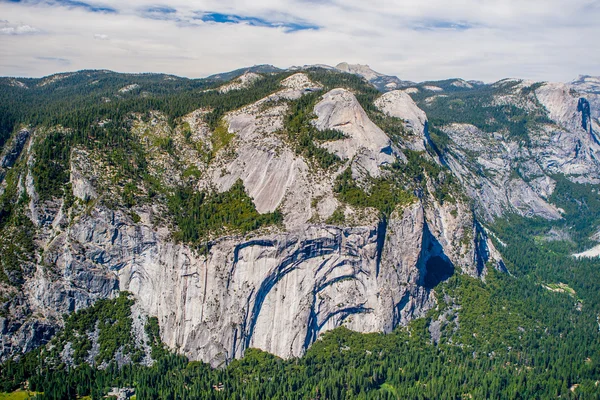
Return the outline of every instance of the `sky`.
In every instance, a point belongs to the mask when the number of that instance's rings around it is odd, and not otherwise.
[[[509,77],[568,82],[581,74],[600,75],[600,0],[398,0],[394,1],[364,0],[94,0],[0,0],[0,76],[42,77],[53,73],[86,69],[106,69],[122,72],[160,72],[195,78],[257,64],[270,64],[283,68],[297,65],[320,64],[336,65],[340,62],[367,64],[376,71],[406,80],[419,81],[453,78],[475,79],[490,82]]]

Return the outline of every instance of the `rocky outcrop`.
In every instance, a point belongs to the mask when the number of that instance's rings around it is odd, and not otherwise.
[[[463,231],[448,232],[456,227],[447,217],[425,209],[419,201],[395,211],[385,224],[349,228],[321,225],[306,225],[299,229],[250,237],[226,237],[213,242],[207,254],[197,254],[186,246],[172,242],[168,230],[156,230],[143,223],[136,224],[124,213],[101,208],[92,210],[51,241],[45,253],[44,268],[40,266],[35,277],[25,287],[32,312],[58,321],[60,314],[89,306],[97,298],[113,296],[118,289],[134,293],[143,312],[159,317],[162,338],[167,344],[194,359],[201,359],[216,366],[242,355],[247,347],[256,347],[283,357],[298,356],[323,332],[342,325],[359,332],[389,332],[395,327],[421,315],[436,304],[432,287],[455,272],[455,265],[476,277],[480,273],[474,266],[470,269],[463,252],[474,254],[475,244],[469,244],[459,254],[452,250],[446,255],[446,244]],[[150,210],[141,213],[142,222],[148,220]]]
[[[469,207],[459,196],[443,204],[430,194],[436,189],[426,186],[411,204],[405,204],[384,218],[378,218],[377,211],[343,205],[334,194],[335,178],[349,166],[363,178],[385,177],[387,164],[406,161],[385,132],[371,121],[351,91],[337,88],[324,94],[314,109],[314,125],[319,130],[335,129],[345,133],[342,139],[318,143],[341,158],[339,165],[327,174],[311,165],[282,135],[289,101],[323,88],[300,72],[283,80],[280,91],[225,115],[219,132],[222,146],[218,146],[202,117],[208,110],[197,110],[184,118],[191,131],[185,139],[180,128],[173,129],[159,112],[151,112],[145,122],[138,114],[131,117],[132,131],[148,154],[149,174],[158,177],[162,170],[166,189],[184,182],[183,169],[194,166],[199,176],[186,182],[196,188],[226,191],[240,178],[259,214],[280,210],[284,216],[284,226],[266,228],[246,236],[232,235],[212,238],[201,252],[173,239],[173,226],[164,218],[161,204],[139,204],[130,209],[113,205],[111,210],[102,196],[112,196],[121,189],[93,151],[74,147],[70,162],[70,187],[75,199],[69,207],[62,198],[40,202],[30,170],[36,160],[31,144],[26,150],[26,167],[19,188],[30,196],[26,214],[38,228],[35,242],[40,251],[19,292],[8,302],[14,306],[2,321],[2,358],[43,343],[62,322],[62,314],[88,307],[100,298],[112,297],[124,290],[135,294],[139,315],[158,316],[163,341],[172,349],[218,366],[242,355],[247,347],[257,347],[283,357],[300,356],[323,332],[341,326],[360,332],[387,332],[424,314],[436,304],[434,286],[458,272],[481,278],[490,262],[499,267],[500,259]],[[414,149],[425,149],[426,117],[404,92],[393,92],[377,102],[384,113],[405,120],[414,137]],[[323,222],[339,208],[347,216],[346,222],[331,226]],[[155,144],[168,136],[178,150],[176,157]],[[202,151],[210,151],[211,161],[203,164],[199,159]]]
[[[445,154],[445,161],[464,186],[470,198],[476,199],[477,209],[485,219],[491,220],[509,211],[515,211],[523,215],[538,215],[550,219],[557,219],[561,218],[559,210],[542,198],[535,189],[518,175],[512,172],[517,166],[515,161],[532,155],[525,150],[519,147],[517,143],[511,143],[507,144],[501,135],[486,133],[471,125],[461,124],[453,124],[443,128],[452,141],[452,151]],[[533,162],[530,166],[521,165],[526,174],[542,173],[537,163]]]
[[[13,140],[11,144],[7,146],[0,160],[0,167],[4,169],[13,167],[18,158],[23,150],[28,139],[30,135],[30,131],[27,129],[22,129],[15,135]]]
[[[0,196],[4,191],[4,179],[8,170],[14,166],[22,152],[30,136],[30,131],[27,129],[21,129],[13,138],[10,142],[6,144],[0,156]]]
[[[248,87],[255,83],[258,80],[262,79],[262,76],[256,73],[251,72],[247,72],[232,81],[218,88],[219,93],[226,93],[233,90],[240,90]]]
[[[323,143],[322,146],[344,160],[350,160],[358,155],[358,162],[372,177],[379,176],[380,166],[394,162],[394,158],[390,138],[375,124],[370,120],[358,101],[350,91],[343,89],[334,89],[324,95],[322,100],[315,107],[314,112],[317,117],[314,123],[318,130],[332,129],[341,131],[347,136],[342,139]]]
[[[54,213],[53,234],[45,235],[43,258],[23,287],[20,301],[25,305],[20,314],[9,314],[2,323],[9,335],[2,338],[2,357],[44,343],[61,323],[61,314],[87,307],[97,299],[115,296],[118,291],[125,290],[134,294],[141,313],[159,317],[163,342],[190,357],[218,366],[242,355],[247,347],[257,347],[283,357],[299,356],[325,331],[342,326],[361,332],[389,332],[396,327],[424,314],[436,304],[432,287],[458,271],[478,277],[485,272],[476,264],[480,256],[475,238],[476,230],[470,209],[461,203],[440,205],[428,198],[399,208],[386,220],[350,227],[308,223],[277,230],[258,232],[250,236],[228,236],[212,241],[207,251],[200,253],[173,241],[169,228],[152,226],[153,214],[160,211],[148,206],[135,209],[141,222],[134,222],[129,212],[110,210],[99,204],[85,212],[72,214],[73,222],[67,225],[54,223],[63,217],[61,212]],[[72,155],[72,187],[81,201],[94,192],[95,172],[86,165],[87,153],[76,149]]]
[[[322,86],[313,82],[302,72],[291,76],[282,81],[283,89],[266,98],[228,114],[225,119],[228,125],[228,131],[236,136],[231,145],[236,151],[221,151],[208,170],[209,182],[213,183],[220,191],[227,191],[238,179],[242,180],[258,211],[262,213],[273,212],[280,206],[284,212],[286,227],[290,229],[304,224],[314,216],[313,199],[318,199],[326,207],[321,207],[321,217],[328,218],[337,206],[331,188],[335,176],[321,176],[310,169],[306,160],[295,153],[282,136],[277,134],[284,126],[284,118],[288,111],[288,104],[278,101],[282,99],[293,100],[305,94],[320,90]]]
[[[406,142],[407,147],[417,151],[425,151],[426,138],[427,132],[426,128],[428,124],[426,115],[424,111],[420,109],[407,92],[398,90],[394,90],[384,94],[375,101],[375,106],[387,115],[393,117],[401,119],[405,122],[404,127],[412,133]]]
[[[395,76],[385,75],[375,71],[367,65],[355,64],[350,64],[346,62],[341,62],[334,68],[340,71],[361,76],[368,81],[379,90],[383,92],[394,90],[412,85],[414,82],[400,80],[399,78]],[[324,66],[328,69],[332,67]]]
[[[539,84],[535,86],[533,82],[506,80],[493,85],[504,90],[494,97],[491,104],[517,107],[532,113],[546,114],[550,121],[538,125],[527,132],[529,142],[525,145],[507,132],[485,132],[470,124],[449,124],[441,129],[451,138],[447,150],[443,156],[444,160],[466,189],[469,196],[475,200],[478,211],[483,218],[490,221],[508,212],[515,212],[524,216],[538,216],[548,219],[561,219],[561,211],[548,201],[556,186],[553,176],[559,174],[579,183],[600,183],[600,146],[594,130],[593,107],[597,95],[591,93],[587,95],[591,100],[582,99],[571,85],[553,83]],[[535,96],[524,95],[523,90],[533,87]]]
[[[95,175],[91,174],[84,174],[85,171],[93,167],[88,152],[81,149],[74,149],[71,155],[71,160],[70,181],[72,186],[73,194],[76,198],[80,199],[85,202],[98,198],[98,195],[95,186],[95,182],[91,182],[88,177]]]

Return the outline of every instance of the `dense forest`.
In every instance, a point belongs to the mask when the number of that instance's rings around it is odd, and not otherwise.
[[[135,387],[137,399],[424,399],[539,398],[600,399],[600,259],[575,259],[569,255],[593,245],[589,238],[600,223],[599,187],[574,183],[556,175],[557,189],[550,200],[565,211],[565,219],[553,221],[510,215],[486,227],[504,259],[508,274],[490,269],[484,281],[457,274],[433,288],[439,305],[424,317],[389,334],[357,334],[341,327],[322,336],[303,357],[284,360],[255,349],[248,349],[244,358],[218,369],[171,352],[161,343],[157,318],[148,318],[144,327],[151,350],[151,367],[131,332],[133,298],[126,293],[115,299],[97,301],[93,307],[65,316],[65,327],[46,345],[0,365],[0,392],[11,392],[26,387],[41,399],[104,398],[111,387]],[[0,151],[14,133],[25,126],[45,126],[44,139],[35,143],[36,159],[32,169],[40,202],[64,196],[67,209],[72,204],[69,162],[72,149],[79,147],[100,151],[118,177],[120,202],[128,207],[139,202],[162,201],[175,226],[175,239],[201,247],[214,234],[230,231],[245,233],[283,222],[280,211],[259,215],[240,180],[225,192],[195,191],[189,182],[175,188],[165,187],[149,173],[148,156],[138,138],[132,134],[133,114],[147,115],[149,109],[165,114],[171,131],[188,129],[180,118],[198,108],[211,109],[203,117],[214,134],[213,151],[226,147],[230,140],[221,124],[225,113],[273,93],[290,72],[268,74],[248,89],[223,93],[214,90],[220,79],[192,80],[163,75],[121,75],[102,70],[60,75],[46,85],[43,80],[21,79],[29,91],[12,85],[9,78],[0,78]],[[452,173],[421,153],[403,150],[407,163],[387,165],[385,174],[361,186],[354,181],[348,168],[337,177],[333,191],[342,204],[375,208],[386,219],[398,204],[408,204],[431,182],[436,200],[451,203],[464,196]],[[545,115],[529,114],[510,106],[489,106],[489,98],[503,87],[481,86],[471,90],[452,88],[452,94],[424,107],[431,119],[432,150],[443,154],[448,137],[438,128],[450,121],[469,122],[488,132],[506,126],[511,136],[526,143],[530,125],[545,121]],[[23,284],[24,266],[35,258],[34,226],[21,212],[30,199],[15,189],[22,160],[5,174],[6,188],[0,195],[0,282],[17,287]],[[341,165],[340,159],[317,144],[344,137],[340,130],[317,131],[311,123],[313,107],[321,96],[317,92],[291,102],[285,121],[286,140],[316,168],[326,171]],[[359,77],[316,69],[306,72],[326,90],[337,87],[351,88],[367,113],[399,146],[406,134],[402,122],[382,114],[372,103],[381,94]],[[326,223],[343,223],[344,213],[338,210]],[[61,354],[69,342],[71,362],[64,362]],[[559,240],[547,240],[551,231],[566,232]],[[94,349],[89,335],[97,334],[99,349]],[[117,353],[131,362],[120,365],[115,359]],[[160,144],[169,153],[173,142]],[[422,103],[425,95],[415,94],[415,100]]]

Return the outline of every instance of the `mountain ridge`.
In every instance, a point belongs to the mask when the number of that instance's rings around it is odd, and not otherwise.
[[[505,80],[480,87],[458,79],[423,83],[382,94],[359,76],[326,69],[307,69],[261,74],[234,87],[225,82],[174,82],[162,75],[130,76],[97,71],[65,76],[33,89],[47,96],[49,107],[21,111],[13,95],[24,87],[5,85],[4,99],[14,103],[14,123],[0,159],[1,228],[7,239],[2,242],[4,304],[2,358],[45,343],[62,324],[62,313],[83,309],[122,290],[133,294],[145,314],[158,318],[161,339],[172,349],[217,367],[231,362],[253,346],[286,358],[302,356],[322,333],[342,325],[358,332],[389,332],[431,312],[442,302],[435,289],[456,274],[483,280],[492,270],[509,271],[501,244],[489,233],[492,223],[514,214],[567,224],[570,211],[556,205],[569,185],[600,184],[596,155],[600,149],[593,135],[597,132],[600,100],[587,80],[581,93],[573,85]],[[62,85],[73,93],[73,110],[47,86]],[[590,105],[589,132],[584,129],[578,101],[584,93]],[[580,234],[598,230],[595,219]]]

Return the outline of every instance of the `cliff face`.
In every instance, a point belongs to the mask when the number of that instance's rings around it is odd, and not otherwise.
[[[170,348],[216,367],[243,355],[245,348],[256,347],[283,357],[301,356],[322,332],[341,326],[360,332],[387,332],[422,315],[436,305],[434,287],[457,272],[484,279],[488,267],[505,268],[478,217],[493,219],[511,208],[549,218],[561,218],[560,211],[546,200],[553,190],[552,170],[576,175],[580,179],[598,180],[595,156],[598,146],[581,127],[581,117],[576,114],[577,103],[561,88],[543,86],[535,93],[554,121],[534,133],[530,148],[520,146],[498,133],[485,133],[471,124],[451,124],[443,127],[450,140],[448,153],[425,153],[431,146],[427,117],[406,92],[392,91],[375,100],[373,112],[403,121],[403,138],[395,140],[371,119],[353,92],[339,87],[325,92],[322,85],[301,72],[283,80],[279,89],[268,96],[225,114],[220,134],[229,141],[222,146],[203,118],[209,110],[200,109],[182,117],[190,131],[172,130],[161,113],[152,113],[149,123],[139,116],[132,117],[131,132],[138,137],[150,163],[149,174],[162,177],[164,186],[172,188],[189,178],[186,171],[196,171],[193,189],[226,192],[240,179],[256,210],[262,214],[281,211],[283,223],[244,234],[228,233],[207,238],[201,249],[174,239],[174,226],[161,202],[126,205],[110,203],[119,184],[98,153],[80,146],[72,149],[69,159],[69,197],[40,200],[31,170],[37,157],[34,144],[44,139],[44,129],[22,130],[2,152],[2,171],[18,167],[17,191],[27,200],[24,213],[34,226],[35,255],[26,262],[20,290],[2,283],[2,290],[8,297],[0,322],[0,353],[3,359],[46,342],[62,323],[62,314],[87,307],[100,298],[114,297],[120,291],[133,292],[142,313],[158,317],[162,339]],[[472,200],[455,193],[443,201],[429,180],[408,200],[383,217],[375,209],[345,204],[338,194],[337,179],[349,168],[359,184],[388,177],[396,170],[411,170],[403,150],[420,151],[433,165],[447,165]],[[315,92],[322,93],[313,107],[313,129],[339,131],[344,135],[316,144],[340,159],[328,170],[318,169],[283,133],[291,102]],[[262,79],[253,77],[225,87],[225,93],[242,89]],[[155,144],[169,136],[176,151],[164,152]],[[515,164],[531,179],[514,176]],[[342,222],[329,219],[337,212],[345,216]],[[205,152],[211,152],[211,163],[201,161]],[[471,200],[481,212],[473,213]]]
[[[539,216],[546,219],[561,219],[561,211],[549,201],[556,187],[555,175],[563,175],[574,182],[596,184],[600,181],[600,165],[598,158],[600,147],[597,137],[599,95],[594,92],[583,92],[581,85],[554,83],[538,83],[523,81],[507,80],[494,84],[482,102],[487,101],[486,107],[497,107],[503,113],[510,109],[510,114],[522,114],[522,119],[531,118],[518,135],[511,131],[509,126],[501,126],[496,129],[485,129],[481,125],[492,125],[498,122],[491,116],[479,126],[461,121],[447,123],[438,127],[448,139],[439,153],[442,160],[459,179],[469,197],[474,199],[478,214],[485,220],[490,221],[507,213],[515,213],[524,216]],[[422,101],[425,110],[434,106],[442,98],[452,98],[452,93],[428,97]],[[448,103],[452,108],[452,101],[459,102],[463,99],[458,97]],[[509,117],[507,122],[511,124],[518,119]]]
[[[460,249],[450,245],[456,235],[474,234],[472,222],[460,227],[446,215],[424,210],[420,201],[395,211],[387,224],[346,228],[342,227],[308,224],[293,230],[261,235],[251,238],[227,237],[217,240],[206,254],[197,254],[187,246],[173,243],[166,230],[156,230],[143,222],[135,224],[125,213],[102,208],[94,209],[48,242],[43,262],[28,280],[21,297],[33,314],[44,315],[46,321],[58,323],[61,314],[89,306],[95,299],[114,296],[117,290],[126,290],[134,294],[141,308],[148,314],[159,317],[163,342],[194,359],[201,359],[215,366],[242,355],[247,347],[256,347],[284,357],[300,356],[321,333],[342,325],[360,332],[389,332],[395,327],[422,315],[435,304],[432,288],[459,267],[472,276],[480,276],[475,257],[487,257],[470,243]],[[5,351],[31,346],[42,341],[49,327],[38,321],[32,321],[2,335]],[[149,215],[141,213],[142,221],[148,220]]]

